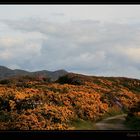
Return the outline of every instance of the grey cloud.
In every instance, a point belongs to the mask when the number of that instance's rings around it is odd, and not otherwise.
[[[41,19],[26,19],[22,20],[14,21],[8,20],[4,20],[3,22],[16,31],[17,30],[23,32],[37,32],[42,34],[46,37],[40,39],[39,43],[36,45],[40,46],[40,49],[36,51],[31,46],[31,51],[27,46],[23,54],[21,52],[22,49],[20,47],[19,51],[14,51],[18,53],[15,58],[18,58],[21,54],[27,58],[21,57],[17,63],[21,68],[26,68],[31,70],[42,69],[55,70],[61,68],[71,71],[76,72],[81,72],[87,74],[91,74],[113,76],[122,76],[135,77],[140,78],[140,74],[139,70],[140,68],[139,64],[140,64],[137,60],[132,58],[135,52],[134,50],[131,54],[126,53],[125,49],[126,50],[130,48],[140,48],[139,44],[140,26],[134,26],[134,24],[120,23],[103,23],[99,21],[88,20],[84,20],[74,21],[62,23],[56,23]],[[34,45],[37,43],[33,43],[33,39],[31,41]],[[14,58],[12,61],[14,64]],[[24,45],[22,45],[24,49]]]

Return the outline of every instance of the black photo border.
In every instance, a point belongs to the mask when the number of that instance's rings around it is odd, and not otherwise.
[[[140,139],[140,130],[132,130],[134,131],[128,130],[111,130],[113,131],[107,130],[98,130],[100,131],[94,130],[59,130],[55,131],[49,130],[45,131],[40,130],[42,131],[0,131],[0,139],[3,140],[7,139],[20,140],[32,139],[35,140],[54,140],[52,139],[59,140],[57,139],[64,140],[68,140],[66,139],[75,140],[99,140],[97,139],[108,140],[120,139],[124,140],[129,139],[135,140],[133,139]],[[64,4],[65,5],[79,5],[83,4],[87,5],[91,4],[93,5],[100,4],[119,5],[132,5],[139,4],[140,6],[140,2],[136,1],[137,0],[130,1],[124,2],[126,1],[113,1],[113,0],[109,2],[110,1],[100,0],[82,0],[78,2],[79,1],[72,1],[67,0],[63,1],[51,0],[41,0],[37,1],[25,0],[21,1],[17,0],[18,1],[12,0],[7,1],[5,0],[1,0],[0,3],[0,5],[11,5],[11,6],[16,4],[17,5],[41,5],[51,5],[55,4],[60,5]]]

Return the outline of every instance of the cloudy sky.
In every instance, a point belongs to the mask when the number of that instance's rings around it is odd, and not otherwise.
[[[42,70],[44,69],[53,71],[60,69],[64,69],[68,71],[91,75],[112,76],[125,76],[140,79],[140,5],[0,5],[0,65],[6,66],[12,69],[22,69],[31,71]]]

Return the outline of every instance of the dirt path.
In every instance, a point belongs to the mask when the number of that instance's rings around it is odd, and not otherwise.
[[[123,115],[119,115],[112,117],[111,117],[104,119],[101,121],[95,124],[96,130],[130,130],[130,129],[126,127],[124,123],[126,115],[127,114],[121,114]]]

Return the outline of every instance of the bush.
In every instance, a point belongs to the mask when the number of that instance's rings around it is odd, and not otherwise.
[[[125,124],[129,127],[134,130],[140,130],[140,117],[136,116],[134,116],[128,115],[126,118],[126,120]]]
[[[11,83],[11,81],[7,79],[3,79],[5,80],[1,80],[0,83],[1,84],[6,85]]]
[[[10,108],[9,101],[6,99],[4,99],[0,98],[0,108],[1,110],[5,110],[10,111],[11,109]]]
[[[70,77],[69,75],[66,75],[61,77],[56,81],[59,82],[61,84],[67,84],[80,85],[84,85],[84,80],[78,77],[79,76],[74,76]]]
[[[22,110],[33,109],[37,107],[37,105],[35,101],[28,99],[23,99],[25,100],[21,100],[17,102],[16,101],[16,106],[17,110]]]
[[[126,118],[126,123],[125,121],[126,125],[135,130],[139,130],[140,128],[140,116],[137,115],[138,112],[140,112],[140,102],[137,103],[137,104],[130,108],[128,114]]]
[[[10,114],[4,111],[0,111],[0,122],[9,122],[7,121],[11,120],[11,118]]]

